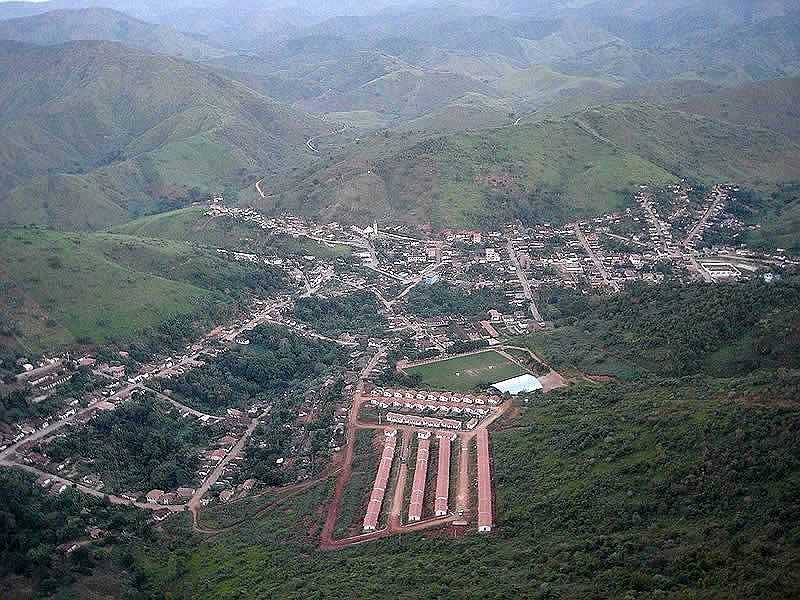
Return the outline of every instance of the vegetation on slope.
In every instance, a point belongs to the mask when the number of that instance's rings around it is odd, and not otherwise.
[[[752,201],[750,203],[742,202],[731,207],[734,214],[749,223],[758,225],[757,229],[746,233],[744,240],[748,246],[768,250],[782,249],[793,254],[800,254],[800,182],[791,182],[780,186],[768,196],[761,194],[749,194],[744,197]]]
[[[558,221],[616,210],[630,203],[631,194],[642,184],[666,184],[685,176],[707,183],[730,181],[762,189],[800,177],[800,146],[782,133],[719,121],[652,104],[621,104],[582,111],[565,117],[484,132],[423,139],[411,133],[399,134],[353,152],[349,159],[312,174],[277,197],[277,205],[339,219],[382,217],[445,226],[493,226],[502,219],[523,217],[530,222]]]
[[[112,228],[115,233],[147,238],[183,241],[210,248],[219,248],[250,253],[281,256],[298,255],[325,256],[348,255],[349,249],[345,247],[328,247],[311,240],[266,232],[254,224],[226,217],[208,217],[204,208],[194,207],[151,215]]]
[[[48,349],[70,343],[100,343],[166,336],[178,341],[191,333],[193,321],[213,318],[244,293],[269,293],[284,285],[282,273],[272,268],[248,263],[231,263],[213,251],[196,249],[184,243],[148,240],[123,235],[62,233],[38,229],[7,229],[0,232],[0,267],[7,293],[0,302],[0,310],[14,325],[9,344],[16,340],[24,347]]]
[[[668,284],[660,286],[636,286],[615,297],[587,297],[564,291],[555,290],[545,295],[546,311],[563,326],[550,333],[538,334],[531,339],[532,346],[558,368],[577,367],[589,373],[629,377],[640,376],[644,372],[675,376],[705,372],[718,376],[730,376],[760,369],[797,368],[800,355],[800,281],[794,276],[778,283],[748,282],[721,286]]]
[[[201,60],[223,56],[225,52],[193,37],[168,27],[146,23],[118,11],[100,7],[93,7],[75,10],[53,10],[44,14],[0,21],[0,39],[10,40],[39,45],[57,45],[74,40],[101,40],[119,42],[132,47],[193,60]]]
[[[213,413],[224,413],[227,407],[248,408],[256,401],[273,402],[277,397],[291,389],[299,390],[305,382],[324,373],[341,359],[341,349],[333,343],[305,338],[291,332],[285,328],[271,325],[261,325],[247,335],[251,343],[247,346],[231,349],[206,366],[192,370],[165,383],[175,392],[180,400],[196,409]]]
[[[201,66],[107,42],[73,42],[57,47],[35,47],[0,41],[0,135],[6,141],[0,153],[0,221],[20,224],[41,223],[79,229],[92,229],[125,221],[163,199],[185,198],[194,188],[205,194],[225,192],[231,201],[238,188],[255,180],[251,178],[288,170],[310,159],[304,145],[306,137],[318,131],[318,124],[254,91]]]
[[[91,574],[96,565],[93,547],[80,547],[67,556],[56,551],[59,546],[85,540],[89,529],[97,527],[113,536],[127,536],[135,533],[140,540],[147,537],[146,515],[135,509],[112,507],[97,499],[68,488],[62,494],[48,494],[35,484],[34,476],[9,469],[0,469],[0,579],[11,593],[21,592],[26,586],[8,578],[15,575],[24,576],[33,583],[36,593],[44,597],[66,590],[77,578]]]
[[[472,534],[457,538],[410,535],[372,542],[339,552],[318,552],[316,535],[324,515],[315,510],[328,492],[323,485],[295,499],[292,505],[277,508],[214,538],[173,551],[170,561],[146,551],[138,556],[145,598],[165,593],[201,595],[211,600],[237,594],[245,598],[371,597],[434,598],[459,590],[460,598],[536,598],[709,597],[788,598],[800,590],[796,567],[798,539],[796,487],[800,481],[797,408],[749,402],[753,381],[709,382],[699,379],[573,388],[534,401],[514,426],[492,434],[497,500],[498,530],[489,537]]]

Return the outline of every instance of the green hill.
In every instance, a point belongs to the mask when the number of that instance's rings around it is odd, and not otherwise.
[[[74,343],[91,344],[157,338],[162,334],[174,333],[176,338],[182,336],[168,329],[176,322],[192,324],[220,313],[238,297],[247,292],[267,293],[283,285],[281,272],[245,263],[232,263],[219,257],[216,252],[165,240],[148,240],[124,235],[63,233],[33,228],[0,229],[0,268],[4,292],[0,309],[6,327],[0,340],[1,345],[18,344],[26,349],[47,350]]]
[[[690,97],[676,106],[681,110],[751,127],[761,127],[781,132],[796,139],[800,138],[800,78],[789,78],[746,85],[737,88],[720,90],[715,93]]]
[[[779,132],[737,125],[653,104],[638,103],[614,105],[589,109],[556,119],[546,119],[531,125],[512,126],[471,135],[465,134],[428,138],[408,133],[372,142],[352,153],[348,159],[316,172],[278,196],[278,205],[342,220],[382,217],[447,226],[480,225],[489,216],[495,221],[524,214],[529,218],[546,220],[591,215],[619,208],[630,202],[630,193],[640,184],[669,182],[683,176],[710,183],[728,181],[764,188],[800,177],[800,145]]]
[[[250,253],[259,253],[282,256],[292,255],[335,256],[350,254],[347,247],[328,247],[311,240],[268,233],[253,224],[224,217],[211,218],[206,216],[204,208],[190,208],[147,216],[112,228],[112,233],[150,239],[160,239],[190,243],[194,246],[215,249],[219,248]]]
[[[195,37],[181,33],[171,28],[144,22],[117,11],[105,8],[94,7],[77,10],[55,10],[38,15],[0,21],[0,40],[10,40],[39,45],[59,45],[69,41],[90,40],[119,42],[132,47],[192,60],[205,60],[223,56],[227,53]]]
[[[69,228],[90,229],[121,222],[154,208],[162,199],[181,200],[193,194],[224,192],[230,196],[255,173],[280,173],[311,160],[304,140],[322,129],[320,124],[242,85],[198,65],[105,42],[74,42],[56,47],[35,47],[0,41],[0,136],[5,141],[0,150],[0,222],[19,224],[37,223]]]
[[[559,325],[554,332],[538,334],[531,338],[531,347],[559,370],[579,369],[586,373],[636,380],[651,375],[677,377],[702,373],[717,377],[738,377],[760,370],[783,368],[796,370],[800,365],[800,310],[800,279],[790,277],[773,285],[758,281],[720,286],[666,284],[661,286],[637,286],[616,297],[600,300],[561,290],[545,291],[542,295],[542,311]]]

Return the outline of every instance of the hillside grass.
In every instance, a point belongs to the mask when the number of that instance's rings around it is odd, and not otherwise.
[[[64,234],[41,230],[14,230],[0,231],[0,254],[2,258],[2,269],[11,282],[34,300],[47,314],[48,321],[57,332],[53,337],[45,333],[39,337],[27,338],[26,331],[32,331],[23,325],[23,336],[28,347],[47,349],[65,338],[64,331],[70,340],[102,343],[131,337],[175,315],[190,315],[204,311],[208,304],[230,302],[224,295],[181,282],[137,271],[107,259],[89,244],[84,245],[82,235]]]
[[[350,254],[349,248],[340,246],[329,247],[305,238],[291,238],[287,236],[271,234],[250,223],[224,217],[211,218],[205,215],[206,209],[201,207],[192,207],[143,217],[111,228],[112,233],[148,238],[187,242],[194,245],[252,253],[261,253],[269,255],[306,255],[322,257],[346,256]]]
[[[232,262],[221,257],[214,251],[195,248],[183,242],[144,239],[126,235],[63,233],[33,228],[0,229],[0,272],[7,283],[9,293],[0,307],[19,327],[18,341],[24,348],[50,350],[73,342],[99,344],[133,339],[158,329],[162,323],[177,317],[203,321],[247,293],[267,294],[284,285],[282,272],[271,267]]]
[[[203,195],[222,193],[233,199],[239,189],[249,186],[256,176],[275,175],[312,162],[304,144],[308,136],[324,131],[322,123],[202,66],[108,42],[74,41],[54,48],[6,44],[0,60],[0,102],[6,109],[0,117],[0,129],[5,143],[0,155],[0,222],[17,225],[37,224],[81,230],[96,230],[157,209],[162,200],[180,201],[197,192]]]
[[[369,138],[352,148],[344,160],[332,161],[278,186],[275,206],[348,222],[385,218],[444,227],[496,226],[495,220],[518,218],[508,206],[533,204],[529,217],[537,221],[562,221],[593,216],[629,206],[639,185],[668,185],[684,177],[707,184],[733,182],[761,191],[771,191],[780,183],[800,179],[800,146],[794,138],[779,131],[766,129],[755,119],[743,124],[688,113],[678,107],[639,102],[612,104],[529,122],[473,133],[456,133],[438,136],[407,130]],[[530,196],[545,192],[553,198],[545,207],[537,206]]]

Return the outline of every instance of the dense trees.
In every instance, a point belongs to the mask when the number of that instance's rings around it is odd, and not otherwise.
[[[91,469],[100,475],[109,491],[146,491],[153,488],[172,489],[191,482],[198,462],[198,449],[208,444],[208,433],[197,421],[183,418],[169,406],[148,398],[142,398],[119,405],[116,410],[99,414],[89,424],[80,427],[63,437],[56,437],[46,448],[47,455],[58,462],[77,455],[91,460]]]
[[[425,286],[418,286],[408,295],[408,305],[411,312],[422,317],[459,316],[472,317],[487,316],[489,310],[494,308],[503,312],[508,310],[508,302],[503,292],[497,289],[485,288],[467,293],[462,289],[443,282]]]
[[[136,510],[118,508],[70,489],[58,494],[47,494],[36,486],[33,476],[9,469],[0,469],[0,578],[14,574],[25,575],[32,578],[42,593],[64,589],[77,573],[85,574],[91,570],[93,561],[91,550],[75,551],[68,561],[55,551],[59,545],[87,539],[87,528],[98,527],[115,535],[127,530],[142,539],[147,532],[146,514]]]
[[[201,368],[192,370],[166,384],[178,394],[184,402],[198,409],[210,412],[220,412],[229,407],[245,408],[257,398],[272,400],[277,396],[296,386],[300,386],[310,378],[320,375],[341,359],[341,349],[333,343],[305,338],[292,333],[285,328],[269,325],[262,325],[249,334],[250,345],[238,347],[223,354],[215,361]]]
[[[37,403],[33,403],[33,396],[27,388],[14,388],[7,391],[0,392],[0,423],[14,423],[27,418],[41,416],[46,416],[51,414],[63,405],[64,396],[59,389],[44,401]]]
[[[330,298],[322,298],[315,296],[299,299],[295,306],[295,315],[297,319],[306,323],[319,332],[327,335],[336,336],[344,332],[368,335],[382,331],[386,324],[385,318],[379,314],[379,305],[374,295],[367,291],[360,291],[352,294]]]
[[[720,286],[667,284],[657,286],[637,285],[619,296],[610,298],[588,297],[564,291],[545,294],[549,313],[561,317],[560,324],[567,326],[551,336],[539,337],[541,350],[560,365],[586,365],[602,355],[606,360],[615,359],[626,361],[640,368],[667,375],[703,372],[719,375],[748,372],[758,368],[795,367],[800,353],[800,280],[790,278],[774,285],[757,281]]]

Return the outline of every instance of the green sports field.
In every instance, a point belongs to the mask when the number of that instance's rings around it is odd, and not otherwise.
[[[525,374],[524,370],[495,351],[488,351],[483,353],[455,358],[413,368],[407,371],[409,375],[418,374],[422,379],[422,385],[429,388],[456,391],[469,391],[479,387],[485,388],[494,383]]]

